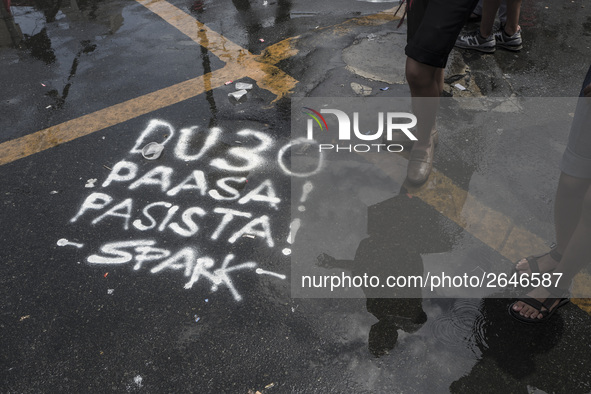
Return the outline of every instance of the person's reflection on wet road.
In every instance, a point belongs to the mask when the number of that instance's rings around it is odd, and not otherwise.
[[[325,255],[319,259],[320,265],[327,267],[337,267],[351,270],[351,276],[377,276],[384,284],[388,277],[423,277],[424,269],[421,254],[428,253],[439,253],[451,250],[456,234],[442,227],[444,218],[435,209],[418,198],[414,198],[402,187],[398,195],[368,208],[368,237],[360,242],[353,261],[335,260]],[[416,286],[398,287],[362,287],[367,300],[366,305],[367,311],[380,320],[371,327],[368,340],[368,347],[371,353],[377,357],[384,355],[394,348],[398,335],[397,330],[401,329],[409,333],[415,332],[428,320],[422,306],[422,289]]]

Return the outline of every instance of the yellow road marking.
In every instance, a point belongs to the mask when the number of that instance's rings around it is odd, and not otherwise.
[[[0,165],[3,165],[129,120],[134,118],[197,96],[205,92],[222,86],[226,81],[249,77],[256,81],[261,88],[269,90],[279,99],[292,91],[297,81],[276,67],[275,64],[296,54],[293,44],[297,37],[289,38],[266,48],[261,55],[254,55],[209,28],[205,25],[171,4],[161,0],[154,1],[137,0],[142,4],[199,44],[227,63],[224,68],[204,75],[124,102],[0,144]],[[339,25],[328,27],[334,30],[342,29],[341,25],[382,24],[400,17],[393,14],[392,10],[387,10],[377,14],[353,19]]]
[[[0,144],[0,166],[106,128],[194,97],[221,86],[227,81],[249,77],[256,81],[261,88],[269,90],[279,99],[292,91],[297,81],[273,65],[258,61],[260,56],[253,55],[165,1],[140,2],[170,23],[197,43],[206,47],[215,55],[227,63],[223,68],[204,75],[112,106],[4,143]],[[281,60],[276,57],[271,60]]]
[[[190,15],[164,0],[136,0],[141,4],[159,16],[197,43],[205,47],[213,54],[229,65],[236,65],[243,68],[241,75],[250,77],[258,83],[259,87],[271,91],[276,97],[275,101],[292,92],[296,85],[297,81],[274,65],[265,62],[266,58],[259,55],[254,55],[238,45],[232,42],[222,35],[214,31],[204,24],[196,20]],[[238,79],[237,76],[231,79]]]
[[[197,96],[203,93],[207,90],[204,82],[206,78],[210,89],[220,86],[232,76],[240,75],[240,68],[235,66],[227,66],[222,69],[127,101],[39,131],[4,143],[0,144],[0,166],[78,138],[137,117]]]

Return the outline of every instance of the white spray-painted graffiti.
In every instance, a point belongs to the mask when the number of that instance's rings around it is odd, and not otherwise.
[[[269,178],[251,182],[243,175],[259,169],[275,168],[279,174],[295,179],[312,177],[322,169],[324,159],[320,153],[312,167],[303,172],[295,171],[288,163],[290,149],[299,145],[316,143],[305,139],[292,140],[280,147],[272,137],[260,131],[245,129],[236,132],[237,146],[226,147],[222,154],[219,149],[223,132],[219,127],[203,130],[196,126],[181,129],[172,152],[173,158],[178,165],[146,165],[132,160],[143,152],[142,148],[155,140],[164,139],[158,145],[165,148],[175,142],[176,130],[170,123],[157,119],[151,121],[135,142],[127,158],[116,163],[100,185],[100,190],[90,193],[70,220],[72,224],[88,224],[95,227],[104,225],[111,229],[121,229],[127,234],[138,234],[125,239],[104,243],[97,252],[89,255],[86,260],[91,265],[122,265],[131,263],[137,272],[150,263],[149,273],[156,274],[168,270],[181,271],[187,280],[183,288],[190,289],[199,282],[209,283],[211,291],[216,291],[222,286],[228,289],[234,299],[239,302],[242,298],[230,275],[239,271],[253,271],[257,274],[285,280],[285,275],[261,268],[256,261],[243,261],[227,251],[224,256],[211,256],[201,250],[224,250],[223,245],[232,245],[242,238],[261,239],[263,244],[272,249],[276,245],[274,216],[281,208],[286,209],[273,181]],[[191,242],[174,251],[169,247],[159,247],[155,235],[171,236]],[[313,189],[313,185],[308,179],[303,185],[298,211],[304,212],[304,203]],[[291,221],[287,243],[292,245],[302,220],[297,218]],[[79,249],[85,245],[62,238],[56,243],[60,246],[73,246]],[[145,195],[161,195],[157,201],[146,201]],[[288,256],[292,250],[288,247],[281,251]],[[216,172],[222,175],[212,177],[211,173]],[[122,189],[126,195],[121,198]]]

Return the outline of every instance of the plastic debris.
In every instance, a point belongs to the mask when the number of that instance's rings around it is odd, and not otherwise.
[[[108,289],[107,292],[107,294],[112,295],[114,293],[114,289]]]
[[[142,383],[143,379],[140,375],[138,375],[134,377],[134,382],[137,386],[141,388],[142,387]]]
[[[239,82],[238,81],[235,85],[235,88],[238,90],[249,90],[253,88],[253,85],[249,83]]]
[[[382,87],[384,88],[380,88],[380,90],[385,91],[389,90],[389,87]]]
[[[368,40],[369,41],[370,41],[374,40],[377,36],[374,34],[372,33],[367,36]]]
[[[258,40],[262,43],[266,41],[262,38],[261,38]]]
[[[53,106],[49,105],[44,108],[48,109],[52,107]]]
[[[103,167],[111,171],[113,170],[109,167],[105,165],[103,165]]]
[[[200,318],[200,316],[199,318],[196,314],[194,317],[195,317],[195,322],[199,322]]]
[[[40,84],[44,87],[45,87],[47,86],[43,83]]]
[[[151,160],[155,160],[160,157],[161,154],[164,148],[165,147],[161,144],[155,142],[151,142],[142,148],[142,154],[145,159]]]
[[[21,322],[25,320],[26,319],[30,318],[30,315],[24,315],[26,316],[22,316],[19,321],[21,321]]]
[[[53,190],[55,191],[51,191],[50,194],[53,194],[51,195],[56,194],[59,192],[57,191]]]
[[[266,0],[263,1],[263,6],[267,6],[268,5],[268,1]]]
[[[85,183],[85,188],[91,188],[95,187],[95,182],[96,184],[97,180],[96,178],[90,178],[92,179],[88,179],[86,185]]]
[[[268,384],[266,387],[265,385],[265,389],[268,389],[274,387],[275,384],[273,383]]]
[[[464,86],[458,83],[457,83],[453,86],[455,87],[461,91],[463,91],[467,90]]]
[[[234,81],[230,80],[224,83],[225,85],[229,85],[233,83],[233,82]]]
[[[208,303],[209,301],[209,299],[205,299],[205,302]]]
[[[233,98],[236,100],[240,100],[241,98],[247,94],[247,91],[243,89],[228,94],[228,97]]]
[[[368,86],[364,85],[354,82],[353,81],[350,85],[352,89],[356,94],[364,96],[370,96],[372,92],[372,88]]]
[[[109,272],[107,272],[104,274],[104,278],[106,278],[108,276]]]

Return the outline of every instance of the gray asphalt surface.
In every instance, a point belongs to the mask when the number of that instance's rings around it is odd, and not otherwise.
[[[565,306],[548,324],[531,327],[512,320],[506,312],[513,292],[505,289],[486,297],[416,295],[394,298],[359,290],[332,299],[328,294],[293,297],[300,272],[320,274],[378,272],[394,260],[401,273],[425,272],[443,266],[466,271],[476,266],[507,273],[513,265],[504,251],[472,227],[460,225],[431,199],[405,187],[403,155],[391,156],[385,170],[366,156],[331,156],[322,171],[301,177],[315,167],[304,160],[301,171],[294,168],[299,157],[318,160],[306,144],[295,145],[291,98],[393,98],[410,96],[403,74],[405,27],[396,28],[398,21],[376,21],[369,16],[398,5],[390,2],[313,1],[173,1],[169,2],[255,56],[291,37],[294,52],[274,65],[298,82],[293,91],[281,99],[263,86],[262,79],[242,78],[174,104],[161,103],[159,109],[107,125],[95,132],[45,150],[41,141],[28,141],[29,154],[0,166],[2,240],[0,331],[0,391],[8,393],[183,392],[226,393],[417,393],[429,392],[586,393],[591,391],[588,300]],[[499,51],[490,55],[454,50],[446,76],[446,99],[467,98],[444,112],[435,171],[455,185],[451,197],[465,190],[480,203],[549,245],[553,240],[552,203],[573,105],[589,62],[591,23],[587,4],[580,0],[565,3],[522,1],[523,50],[518,53]],[[214,54],[216,43],[201,46],[138,2],[113,0],[13,2],[11,10],[23,36],[18,47],[0,46],[0,143],[5,143],[176,84],[222,70],[228,59]],[[487,98],[537,98],[535,115],[511,108],[495,122],[486,109],[470,113],[466,106]],[[139,150],[149,142],[165,144],[158,160],[146,160]],[[254,85],[239,103],[228,98],[240,81]],[[482,226],[493,235],[500,224],[482,219]]]

